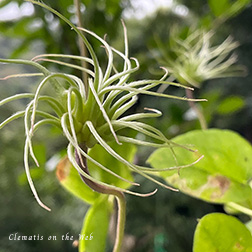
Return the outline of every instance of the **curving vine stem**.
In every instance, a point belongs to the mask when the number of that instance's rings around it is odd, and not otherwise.
[[[123,192],[116,190],[94,182],[85,177],[81,174],[79,173],[81,178],[85,184],[91,188],[93,190],[99,193],[111,195],[113,195],[116,197],[118,206],[117,225],[116,234],[116,238],[113,250],[113,252],[120,252],[120,248],[121,248],[124,235],[125,222],[126,218],[126,202],[125,197]],[[84,156],[79,154],[79,153],[75,148],[75,158],[77,163],[82,170],[89,175],[90,175],[87,164],[87,160]],[[89,151],[85,145],[80,145],[81,149],[86,153]]]

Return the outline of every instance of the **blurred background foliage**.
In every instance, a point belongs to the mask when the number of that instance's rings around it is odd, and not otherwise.
[[[201,88],[195,90],[194,97],[205,98],[209,101],[201,104],[203,112],[210,128],[233,129],[252,142],[252,91],[251,87],[252,77],[251,61],[252,55],[252,8],[249,1],[244,0],[236,1],[224,0],[218,1],[172,0],[168,1],[112,0],[83,0],[81,7],[85,28],[92,30],[102,37],[107,33],[107,40],[116,48],[123,50],[123,40],[121,18],[126,22],[129,38],[130,55],[140,60],[141,69],[133,76],[137,78],[161,78],[159,58],[162,51],[156,40],[161,40],[165,50],[169,51],[170,30],[175,27],[179,30],[191,27],[215,30],[214,40],[216,44],[221,43],[230,35],[241,44],[235,51],[239,58],[238,63],[246,67],[247,76],[243,77],[206,80],[202,83]],[[73,197],[60,186],[56,178],[54,168],[57,162],[52,159],[52,153],[59,152],[65,148],[65,142],[54,128],[45,128],[37,134],[35,148],[41,167],[32,169],[34,182],[41,197],[52,209],[51,213],[45,211],[38,206],[32,195],[24,174],[22,149],[24,144],[22,120],[18,120],[0,131],[0,187],[1,191],[0,202],[1,209],[0,214],[1,229],[0,234],[0,251],[77,251],[70,241],[62,241],[61,236],[68,233],[77,239],[81,229],[83,218],[87,208],[81,201]],[[127,212],[126,237],[131,245],[129,251],[144,252],[148,251],[161,252],[167,251],[186,252],[191,250],[195,227],[198,219],[210,212],[223,210],[222,206],[208,204],[185,195],[172,192],[160,188],[157,194],[149,198],[139,198],[127,195]],[[11,0],[1,0],[0,5],[0,58],[30,58],[41,53],[55,53],[78,54],[77,39],[73,31],[51,14],[38,7],[34,7],[27,2]],[[150,106],[163,111],[163,116],[149,122],[170,137],[201,127],[190,109],[188,103],[175,100],[163,100],[142,95],[134,109],[139,110]],[[36,86],[33,79],[0,81],[0,100],[12,94],[32,89]],[[76,23],[75,11],[72,0],[59,0],[51,1],[45,0],[44,2],[60,12]],[[24,106],[22,102],[15,102],[0,108],[0,122],[17,110],[19,106]],[[44,237],[43,241],[9,241],[8,236],[13,233],[20,235],[39,235]],[[25,67],[1,65],[0,77],[13,73],[33,71]],[[138,163],[144,162],[152,150],[140,149],[136,157]],[[144,192],[154,189],[155,185],[141,178],[137,178],[143,186],[139,189]],[[166,92],[176,95],[185,96],[184,91],[170,87]],[[103,51],[97,41],[92,42],[98,53]],[[57,241],[47,241],[49,235],[57,235]],[[70,71],[62,67],[62,71]],[[45,160],[51,159],[50,163]]]

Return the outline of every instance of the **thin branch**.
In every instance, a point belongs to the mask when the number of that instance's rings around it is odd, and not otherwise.
[[[80,175],[82,179],[85,183],[87,185],[96,192],[104,194],[113,195],[116,197],[118,205],[117,227],[116,238],[116,240],[114,246],[113,252],[120,252],[124,235],[125,224],[126,218],[126,202],[125,198],[124,193],[115,189],[112,189],[100,184],[98,184],[88,179],[81,174]],[[77,163],[82,170],[89,175],[89,171],[87,166],[87,162],[85,157],[79,155],[79,154],[76,149],[75,152],[75,158],[77,162]],[[87,148],[84,146],[82,146],[82,148],[87,154]]]
[[[247,215],[252,216],[252,209],[247,208],[238,204],[234,202],[230,202],[226,204],[226,205]]]
[[[195,103],[193,100],[193,94],[191,90],[187,89],[186,90],[186,97],[187,95],[189,105],[194,112],[196,113],[200,123],[201,127],[203,130],[207,129],[207,123],[205,118],[201,110]]]
[[[80,0],[74,0],[74,4],[76,9],[77,23],[79,27],[83,27],[83,22],[80,8]],[[85,57],[87,56],[87,52],[85,44],[84,44],[82,39],[79,36],[78,40],[80,53],[81,56]],[[88,77],[86,72],[82,71],[82,76],[83,82],[85,83],[86,95],[88,90],[87,85],[88,81]],[[85,69],[89,68],[88,67],[86,62],[85,61],[81,61],[81,66]]]

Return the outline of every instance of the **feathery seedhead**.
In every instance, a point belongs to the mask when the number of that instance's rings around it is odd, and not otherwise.
[[[244,75],[245,71],[244,67],[235,64],[237,61],[237,57],[232,51],[240,45],[234,41],[231,36],[227,37],[220,45],[213,45],[213,39],[214,31],[207,31],[200,29],[188,32],[187,36],[182,38],[181,34],[175,29],[171,29],[170,36],[170,42],[168,52],[163,44],[159,46],[163,49],[163,54],[160,61],[168,70],[180,83],[196,87],[200,87],[203,81],[216,78],[240,76]]]
[[[141,194],[100,181],[93,177],[82,168],[86,166],[84,160],[88,160],[99,168],[111,174],[117,179],[125,181],[130,185],[138,185],[122,177],[98,162],[89,155],[89,150],[97,144],[101,145],[106,152],[125,165],[131,170],[164,187],[175,190],[153,178],[150,173],[162,171],[161,170],[140,166],[130,162],[117,153],[108,143],[114,140],[117,144],[130,143],[135,145],[150,146],[157,148],[164,147],[172,148],[177,145],[168,140],[159,130],[141,121],[142,119],[161,116],[161,111],[147,108],[146,112],[133,114],[125,116],[124,113],[135,104],[138,94],[144,94],[167,98],[173,98],[183,100],[187,100],[186,98],[157,93],[149,90],[161,84],[166,84],[191,89],[182,85],[165,81],[168,73],[166,69],[163,77],[159,80],[148,80],[128,81],[131,74],[139,69],[139,64],[137,60],[128,56],[127,31],[123,23],[124,34],[125,52],[123,53],[110,46],[106,41],[90,31],[83,28],[78,28],[58,12],[40,2],[28,0],[49,10],[64,21],[79,35],[90,54],[90,58],[75,55],[47,54],[39,55],[30,60],[12,60],[0,59],[0,63],[13,63],[30,65],[37,69],[38,73],[30,73],[8,76],[2,79],[37,76],[42,77],[34,93],[17,94],[0,101],[0,106],[18,99],[27,98],[31,99],[25,110],[20,111],[8,118],[0,124],[0,129],[17,118],[24,117],[24,121],[26,136],[24,151],[24,164],[29,184],[34,195],[39,204],[46,209],[51,210],[40,201],[32,180],[29,169],[29,157],[30,155],[38,166],[37,160],[33,151],[32,142],[33,135],[39,127],[45,124],[50,124],[58,127],[69,142],[67,149],[68,159],[80,174],[88,180],[99,185],[140,196],[148,196],[152,194]],[[60,72],[52,72],[41,64],[45,61],[79,70],[88,75],[88,82],[84,83],[82,79],[77,76]],[[105,69],[101,68],[99,61],[93,48],[82,32],[96,38],[101,44],[107,57],[107,65]],[[138,140],[127,135],[125,129],[130,129],[143,134],[150,140]],[[116,69],[114,63],[114,54],[118,55],[124,62],[122,70]],[[90,68],[84,68],[77,64],[66,62],[66,60],[76,60],[88,62]],[[43,105],[39,106],[42,102],[47,102],[51,109],[47,110]],[[49,94],[45,94],[47,86],[51,87]],[[179,166],[171,169],[179,169]]]

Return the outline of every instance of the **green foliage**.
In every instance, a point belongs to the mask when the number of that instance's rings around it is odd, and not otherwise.
[[[95,201],[99,200],[99,194],[83,183],[78,172],[77,171],[70,162],[67,157],[64,157],[57,166],[57,177],[62,186],[69,191],[74,195],[83,200],[89,204],[94,204]],[[133,180],[131,172],[128,167],[117,160],[113,157],[99,145],[95,145],[89,152],[90,157],[97,159],[95,160],[105,167],[111,167],[110,169],[117,174],[122,177],[128,180]],[[87,162],[91,175],[98,180],[103,182],[109,184],[125,189],[129,188],[129,184],[119,179],[115,179],[113,175],[109,174],[98,166],[94,164],[90,161]],[[119,146],[114,142],[110,143],[110,147],[117,147],[117,153],[130,162],[132,162],[135,155],[136,150],[135,146],[131,144],[125,143]]]
[[[229,118],[234,117],[240,112],[244,110],[247,105],[247,103],[244,98],[244,97],[236,95],[224,96],[221,93],[221,89],[217,88],[219,89],[210,89],[210,90],[206,92],[202,92],[202,96],[208,99],[207,103],[202,103],[202,111],[207,122],[209,126],[210,125],[216,120],[216,117],[225,120],[229,117]]]
[[[252,164],[252,147],[247,141],[234,132],[226,130],[211,129],[209,130],[200,130],[192,131],[174,138],[173,140],[175,143],[193,146],[198,151],[190,151],[175,147],[174,151],[180,166],[194,162],[200,155],[204,155],[204,158],[190,167],[182,168],[178,172],[175,170],[160,173],[160,176],[166,180],[169,184],[179,189],[183,192],[192,196],[211,202],[219,203],[238,202],[242,204],[247,201],[251,207],[252,190],[249,183],[252,177],[252,172],[251,168]],[[175,166],[176,164],[170,150],[163,148],[155,151],[149,158],[148,161],[154,168],[165,168],[168,166]]]
[[[61,160],[57,166],[57,177],[59,181],[64,188],[70,192],[75,196],[81,199],[85,202],[89,204],[93,204],[99,197],[99,194],[91,189],[85,184],[83,182],[80,177],[79,173],[77,171],[69,161],[67,157],[66,157]]]
[[[252,239],[251,234],[244,224],[242,223],[234,217],[219,213],[213,213],[205,216],[200,220],[197,226],[194,237],[194,241],[193,252],[211,252],[215,251],[226,252],[252,252]]]
[[[78,54],[78,48],[75,46],[76,42],[72,32],[69,27],[53,15],[49,15],[41,8],[35,7],[35,13],[31,16],[22,16],[18,21],[14,19],[7,22],[0,22],[0,33],[5,36],[11,38],[18,38],[20,42],[18,43],[9,57],[14,58],[19,57],[30,49],[34,42],[39,40],[47,53],[53,53]],[[123,6],[127,5],[128,0],[122,2],[121,0],[110,0],[102,1],[82,1],[82,11],[85,28],[96,31],[100,36],[104,36],[104,34],[108,34],[110,38],[115,38],[120,24],[120,20],[123,8]],[[58,0],[56,1],[43,1],[63,14],[67,19],[75,19],[73,0]],[[15,0],[11,1],[7,0],[5,1],[1,1],[0,7],[4,7],[11,3],[13,4],[17,3],[20,7],[26,3],[21,0]],[[94,42],[94,47],[98,48],[100,44]]]
[[[219,1],[209,0],[209,5],[212,11],[215,15],[215,16],[219,16],[221,15],[228,9],[229,5],[229,0],[221,0]]]
[[[242,10],[250,3],[251,3],[251,0],[235,0],[237,1],[229,0],[221,0],[217,1],[213,0],[208,0],[209,5],[213,14],[217,17],[225,18],[229,18],[235,15],[236,15]]]
[[[220,115],[225,115],[233,113],[238,111],[244,107],[245,106],[245,102],[243,98],[238,96],[231,96],[224,99],[223,99],[217,108],[217,113],[222,114]]]
[[[118,161],[99,145],[97,145],[89,151],[90,157],[95,158],[98,162],[106,167],[110,167],[111,170],[116,173],[120,176],[130,181],[134,180],[133,179],[132,174],[129,168],[124,164]],[[100,181],[117,186],[123,188],[129,188],[129,184],[116,178],[110,174],[107,173],[94,164],[88,160],[88,165],[90,172],[94,177]],[[117,150],[117,153],[130,162],[133,162],[136,151],[136,147],[132,144],[126,143],[119,145],[115,142],[111,142],[109,146]]]
[[[44,174],[45,176],[45,171],[43,169],[36,167],[32,169],[31,170],[31,176],[35,182],[36,181],[43,179]],[[27,186],[28,182],[27,183],[27,178],[25,172],[23,172],[23,173],[19,175],[18,180],[19,185],[24,186],[24,185]]]
[[[88,211],[85,216],[83,227],[81,233],[81,239],[79,239],[79,252],[94,252],[92,251],[100,252],[104,252],[105,250],[107,235],[109,223],[110,215],[112,210],[112,206],[113,206],[112,202],[108,200],[108,196],[104,196],[97,200]]]
[[[45,175],[45,169],[44,171],[46,160],[46,149],[45,145],[40,144],[38,145],[34,145],[34,153],[36,153],[37,159],[40,164],[40,167],[33,167],[31,170],[31,174],[32,178],[36,181],[43,179],[43,178]],[[18,181],[20,185],[27,185],[27,178],[25,172],[22,172],[18,177]]]

